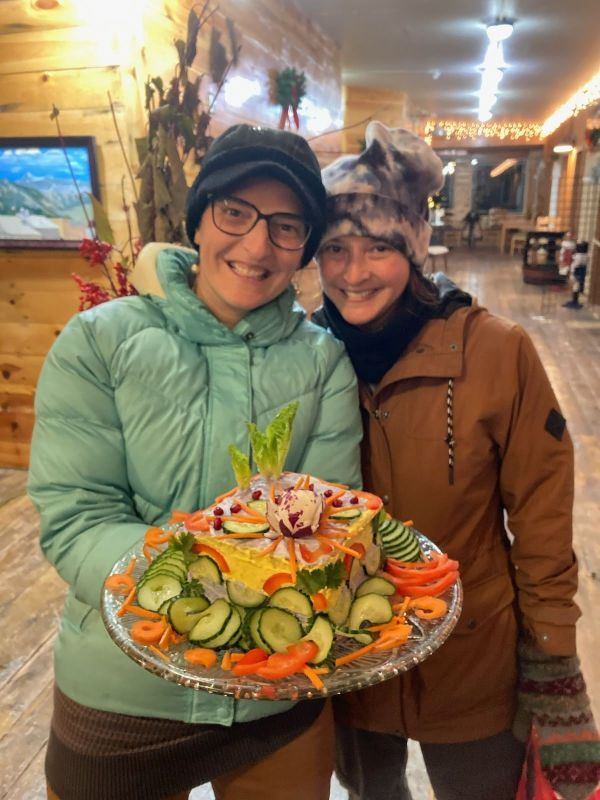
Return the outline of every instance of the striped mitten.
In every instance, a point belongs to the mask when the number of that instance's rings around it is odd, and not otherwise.
[[[539,733],[540,757],[543,770],[552,787],[567,800],[584,800],[589,797],[600,782],[600,738],[595,724],[578,658],[545,655],[529,643],[519,643],[519,669],[518,708],[513,731],[518,738],[525,740],[533,723]]]

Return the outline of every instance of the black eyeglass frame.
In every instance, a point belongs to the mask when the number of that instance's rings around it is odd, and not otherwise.
[[[253,204],[234,195],[219,195],[211,194],[207,196],[211,207],[212,220],[215,226],[220,231],[228,235],[239,237],[246,235],[252,231],[261,219],[265,220],[267,225],[268,237],[272,244],[280,249],[290,252],[295,252],[303,249],[306,245],[312,233],[313,228],[312,225],[299,215],[286,212],[275,212],[271,214],[264,214],[257,208]],[[233,200],[236,202],[249,207],[256,213],[256,218],[250,227],[242,233],[233,233],[220,227],[215,218],[215,203],[224,200]],[[271,219],[275,217],[290,217],[301,220],[306,227],[307,231],[303,243],[296,247],[285,247],[275,241],[272,235],[271,228]]]

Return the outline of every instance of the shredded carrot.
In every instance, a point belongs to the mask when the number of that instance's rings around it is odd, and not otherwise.
[[[148,562],[152,562],[152,555],[149,546],[145,543],[143,547],[143,552],[144,556]]]
[[[397,616],[404,616],[408,607],[409,607],[411,597],[406,595],[402,601],[392,606],[393,610],[396,612]]]
[[[173,511],[169,519],[169,524],[174,524],[186,521],[189,515],[188,512],[177,511]]]
[[[234,514],[230,514],[232,515],[221,516],[221,520],[224,522],[236,522],[256,524],[263,524],[267,521],[264,517],[260,517],[256,515],[252,516],[253,517]]]
[[[264,538],[262,533],[233,533],[231,534],[221,534],[213,538],[218,540],[237,539],[249,539]]]
[[[168,663],[171,661],[169,656],[154,645],[148,645],[148,649],[163,660]]]
[[[340,491],[333,493],[330,497],[326,498],[325,503],[326,507],[332,507],[333,502],[340,498],[346,493],[345,489],[340,490]]]
[[[129,604],[132,602],[136,592],[136,585],[134,584],[131,589],[125,600],[117,612],[117,616],[120,617],[124,616],[128,609]]]
[[[304,483],[302,488],[304,489],[308,489],[312,480],[310,474],[307,474],[305,478]]]
[[[167,650],[169,646],[169,642],[171,634],[171,628],[169,624],[166,624],[165,630],[158,643],[159,648],[163,650]]]
[[[130,574],[124,573],[114,573],[105,580],[105,587],[122,594],[127,594],[135,584],[134,580]]]
[[[217,504],[219,503],[226,498],[231,496],[237,491],[238,487],[237,486],[232,489],[220,495],[215,498],[214,503]]]
[[[232,653],[231,656],[231,663],[234,664],[241,660],[244,657],[245,653]]]
[[[357,650],[356,650],[351,653],[336,659],[335,663],[336,667],[338,667],[351,662],[359,658],[373,650],[375,643],[371,643]]]
[[[330,672],[329,668],[325,667],[319,667],[317,668],[313,668],[314,673],[318,675],[322,675],[327,674]]]
[[[138,606],[127,605],[126,612],[142,617],[155,620],[161,619],[161,615],[159,613],[148,610]]]
[[[325,687],[324,686],[323,682],[313,668],[312,668],[307,665],[303,667],[302,671],[307,678],[308,678],[315,688],[319,690]]]
[[[328,603],[327,598],[322,592],[316,592],[312,597],[312,603],[313,607],[316,612],[326,611],[328,607]]]
[[[256,554],[258,556],[263,556],[268,554],[274,551],[283,538],[283,536],[281,536],[276,539],[269,545]]]
[[[176,645],[180,644],[188,638],[183,634],[179,634],[173,629],[171,629],[170,640],[172,644]]]
[[[305,478],[302,474],[298,479],[296,483],[293,488],[295,490],[299,490],[304,483],[305,479]]]
[[[132,575],[134,569],[137,561],[137,559],[134,555],[131,559],[126,570],[125,574]]]
[[[413,527],[414,525],[414,524],[413,520],[408,520],[401,523],[406,527]]]
[[[258,512],[256,508],[253,508],[244,503],[240,500],[237,500],[238,504],[241,508],[244,511],[252,517],[256,517],[263,521],[266,521],[266,517]]]
[[[382,507],[383,504],[381,499],[377,496],[369,492],[354,490],[354,494],[360,498],[367,500],[367,508],[371,510],[376,510]]]
[[[324,537],[320,535],[316,535],[315,537],[318,541],[322,542],[326,542],[330,544],[335,548],[346,554],[350,555],[356,558],[360,558],[360,554],[357,552],[341,544],[333,539]]]
[[[295,583],[296,582],[297,562],[295,549],[295,545],[294,540],[290,538],[287,543],[289,556],[291,576],[292,576],[292,582]]]
[[[221,668],[226,671],[231,670],[232,664],[232,655],[228,650],[223,656],[221,664]]]
[[[271,501],[271,502],[275,503],[275,496],[276,498],[275,489],[275,484],[273,481],[270,486],[269,497]]]

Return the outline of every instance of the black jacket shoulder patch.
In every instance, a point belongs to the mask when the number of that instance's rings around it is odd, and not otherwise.
[[[561,441],[566,425],[566,419],[556,409],[552,408],[548,414],[545,424],[544,429],[553,436],[556,440]]]

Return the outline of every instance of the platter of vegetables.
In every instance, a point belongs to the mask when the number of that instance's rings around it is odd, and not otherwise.
[[[439,550],[430,540],[413,529],[412,551],[407,558],[406,543],[400,541],[397,521],[387,518],[378,527],[385,559],[373,575],[367,573],[349,601],[329,610],[321,592],[306,593],[296,588],[276,585],[265,595],[244,591],[224,577],[217,553],[198,552],[193,537],[174,528],[150,528],[143,542],[116,563],[106,581],[100,602],[104,622],[115,643],[138,664],[163,678],[191,688],[246,699],[298,700],[333,695],[369,686],[398,675],[426,659],[449,637],[461,613],[462,597],[458,563]],[[203,591],[202,578],[224,581],[224,596],[208,599]]]

